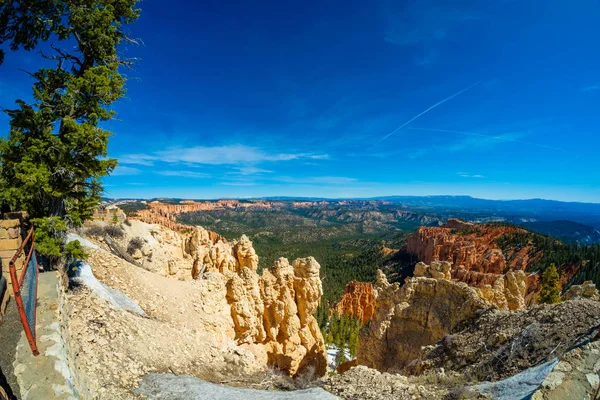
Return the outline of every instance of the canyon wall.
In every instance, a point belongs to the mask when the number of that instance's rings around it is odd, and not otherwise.
[[[447,261],[456,266],[462,266],[469,270],[486,273],[502,274],[509,269],[524,270],[541,255],[538,254],[531,255],[531,247],[527,245],[505,253],[496,245],[496,240],[504,235],[518,233],[528,233],[523,229],[505,226],[494,226],[473,224],[450,218],[446,224],[441,227],[422,227],[410,237],[407,243],[406,250],[410,253],[417,255],[420,261],[429,264],[433,261]]]
[[[227,242],[220,236],[211,236],[210,232],[198,227],[184,241],[185,252],[195,260],[192,273],[194,280],[205,273],[220,273],[227,278],[226,297],[231,309],[231,316],[235,329],[235,339],[239,345],[249,345],[255,353],[264,353],[267,364],[287,372],[292,376],[301,375],[310,368],[315,375],[323,376],[327,369],[327,360],[325,344],[314,315],[323,293],[320,277],[320,266],[313,257],[295,259],[291,265],[286,258],[281,258],[275,262],[273,267],[264,270],[261,276],[257,274],[258,258],[250,240],[245,235],[238,241]]]
[[[433,261],[430,266],[422,262],[417,263],[414,270],[414,277],[424,277],[437,279],[456,280],[460,282],[464,282],[475,289],[479,296],[494,304],[501,309],[517,310],[525,308],[526,284],[526,276],[524,272],[519,270],[510,270],[505,274],[484,273],[466,270],[463,266],[456,268],[452,267],[451,263],[446,261]]]
[[[389,284],[384,274],[379,270],[375,287],[376,299],[375,314],[368,328],[361,331],[357,354],[358,364],[384,371],[398,371],[418,357],[422,347],[435,343],[464,323],[476,317],[479,312],[492,306],[490,302],[480,296],[477,290],[461,282],[457,282],[447,279],[447,273],[444,277],[434,278],[421,276],[408,279],[402,287],[399,283]]]
[[[339,315],[351,315],[361,320],[363,324],[371,320],[373,317],[375,309],[375,300],[373,287],[372,283],[352,281],[346,285],[345,291],[340,300],[333,309]]]
[[[502,251],[497,240],[511,235],[528,234],[529,232],[520,228],[508,226],[481,225],[469,223],[451,218],[446,224],[440,227],[422,227],[408,239],[406,251],[415,255],[427,265],[438,261],[451,263],[451,278],[480,289],[483,295],[501,308],[513,310],[523,308],[535,298],[540,289],[538,274],[525,275],[525,271],[544,255],[532,247],[529,242]],[[498,293],[505,293],[505,299],[498,298]]]

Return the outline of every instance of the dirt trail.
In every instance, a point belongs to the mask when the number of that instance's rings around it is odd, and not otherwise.
[[[13,372],[13,363],[15,359],[16,349],[21,333],[23,329],[19,317],[15,303],[11,300],[7,306],[6,313],[3,319],[0,323],[0,385],[6,390],[9,400],[16,399],[20,399],[19,392],[14,388],[18,388],[16,378]]]

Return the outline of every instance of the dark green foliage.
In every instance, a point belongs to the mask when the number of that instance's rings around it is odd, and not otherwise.
[[[54,216],[56,217],[40,218],[36,218],[31,220],[35,228],[35,245],[36,251],[43,255],[48,257],[52,261],[58,260],[62,254],[62,248],[64,236],[67,230],[66,222],[62,218]]]
[[[327,344],[334,344],[340,349],[339,356],[343,349],[348,349],[352,358],[356,358],[356,353],[359,333],[362,327],[362,324],[360,320],[350,315],[344,315],[340,316],[335,312],[330,319],[328,325],[324,331],[324,337]],[[345,355],[343,355],[344,360],[345,362]]]
[[[338,348],[338,352],[336,356],[336,364],[339,365],[347,361],[345,349],[345,345],[343,342]]]
[[[86,260],[88,256],[83,249],[79,241],[71,241],[65,245],[64,253],[67,260],[72,261],[82,260]]]
[[[135,8],[137,0],[22,0],[0,2],[0,43],[9,43],[12,50],[22,49],[33,50],[40,41],[54,40],[51,54],[41,54],[56,65],[52,68],[44,68],[30,74],[34,80],[32,104],[17,99],[17,108],[6,111],[10,119],[10,131],[7,138],[0,141],[0,157],[2,164],[0,179],[2,200],[14,209],[26,210],[37,221],[36,228],[42,230],[49,226],[56,226],[56,218],[63,219],[66,226],[78,226],[90,218],[101,199],[102,191],[101,178],[109,174],[116,165],[116,160],[106,158],[108,139],[111,133],[101,128],[100,123],[115,116],[109,105],[124,95],[124,79],[118,71],[120,66],[131,62],[119,59],[117,48],[124,39],[130,41],[123,30],[123,25],[133,22],[138,16],[139,10]],[[38,242],[38,252],[54,257],[59,253],[56,240],[60,237],[42,233]],[[44,218],[53,218],[45,224],[40,220]]]
[[[144,240],[140,237],[135,237],[130,240],[130,241],[127,248],[127,252],[131,255],[137,250],[141,250],[144,244]]]
[[[532,272],[543,271],[550,265],[553,264],[557,265],[559,270],[569,267],[576,269],[579,268],[574,276],[566,285],[567,287],[573,284],[579,284],[586,280],[592,280],[595,284],[600,284],[600,245],[596,244],[589,246],[581,246],[575,243],[564,243],[550,236],[529,232],[521,232],[508,235],[504,235],[496,240],[496,243],[504,252],[510,248],[518,250],[526,246],[531,246],[530,256],[540,255],[528,270]]]
[[[551,264],[541,275],[541,290],[539,298],[539,303],[551,304],[559,303],[561,299],[560,294],[560,278],[557,270],[555,265]]]
[[[148,209],[150,208],[147,204],[139,202],[135,202],[131,203],[126,203],[119,205],[119,208],[128,216],[140,210]]]

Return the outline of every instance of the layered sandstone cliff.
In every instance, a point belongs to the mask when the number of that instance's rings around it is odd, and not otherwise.
[[[334,308],[338,315],[351,315],[361,320],[363,324],[371,320],[373,317],[375,309],[375,300],[373,287],[372,283],[352,281],[346,285],[345,292]]]
[[[417,263],[414,270],[414,277],[424,277],[449,280],[454,279],[460,282],[466,282],[475,289],[479,296],[485,299],[499,308],[513,310],[525,308],[526,280],[525,272],[518,270],[510,270],[505,274],[489,274],[465,270],[465,267],[453,268],[449,261],[433,261],[430,266],[422,262]]]
[[[500,274],[505,272],[509,269],[525,270],[530,264],[538,258],[540,254],[531,254],[531,247],[525,245],[505,253],[498,247],[496,240],[505,235],[517,233],[527,233],[524,229],[506,226],[495,226],[471,224],[454,219],[450,219],[443,227],[422,227],[408,239],[406,250],[410,253],[417,255],[420,261],[429,264],[433,261],[447,261],[456,266],[462,266],[469,270],[479,272]]]
[[[194,267],[192,273],[194,280],[204,273],[220,273],[226,277],[226,297],[231,309],[231,317],[234,323],[235,339],[239,345],[247,345],[252,347],[254,353],[263,353],[269,365],[285,371],[293,376],[302,374],[310,368],[315,375],[320,376],[326,374],[327,362],[325,344],[317,322],[313,316],[323,293],[320,277],[320,266],[313,257],[295,259],[291,265],[286,258],[281,258],[275,262],[274,266],[263,271],[262,275],[257,275],[258,258],[250,240],[245,235],[238,241],[228,242],[219,236],[211,236],[210,232],[199,227],[185,239],[184,246],[186,253],[194,259]]]
[[[524,274],[526,270],[542,257],[542,252],[536,249],[527,241],[502,250],[499,243],[503,239],[519,235],[526,237],[529,231],[511,226],[481,225],[469,223],[451,218],[446,224],[440,227],[423,227],[410,237],[406,246],[406,251],[416,255],[423,263],[430,264],[437,261],[448,262],[451,266],[451,277],[479,289],[486,298],[501,308],[513,310],[524,308],[526,304],[534,300],[540,289],[538,274]],[[576,267],[569,270],[565,269],[567,279],[576,272]],[[498,297],[499,292],[506,295]]]
[[[416,277],[408,279],[402,287],[399,283],[389,284],[384,274],[379,270],[375,287],[376,297],[375,314],[368,328],[361,332],[357,353],[358,363],[383,371],[399,370],[418,357],[421,347],[435,343],[464,323],[476,317],[479,312],[492,306],[490,302],[480,296],[477,290],[463,283],[441,278]]]

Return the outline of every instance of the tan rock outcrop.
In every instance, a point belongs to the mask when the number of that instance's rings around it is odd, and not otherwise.
[[[445,335],[455,330],[460,324],[473,318],[482,310],[489,308],[491,304],[480,296],[477,291],[464,283],[443,279],[421,277],[409,278],[402,287],[397,283],[389,284],[384,274],[378,270],[376,289],[376,299],[375,315],[368,328],[361,333],[357,353],[358,363],[383,371],[399,370],[418,356],[422,346],[430,345],[438,341]]]
[[[586,281],[580,285],[574,285],[569,288],[562,296],[563,301],[567,300],[584,299],[583,298],[600,301],[600,294],[597,289],[595,284],[591,281]]]
[[[351,281],[346,286],[344,294],[334,308],[338,315],[351,315],[359,319],[364,323],[371,320],[373,316],[375,308],[375,301],[373,285],[370,283],[365,282]]]
[[[313,257],[298,259],[291,264],[284,257],[277,260],[273,267],[264,270],[261,277],[257,273],[259,259],[250,240],[244,234],[239,241],[227,242],[222,237],[212,235],[201,227],[196,227],[194,231],[188,236],[184,244],[185,251],[194,259],[193,278],[197,278],[203,270],[210,272],[219,272],[227,277],[227,300],[231,307],[231,316],[234,323],[235,339],[239,345],[245,344],[260,348],[265,352],[268,364],[288,372],[292,376],[302,374],[307,367],[314,367],[314,373],[322,377],[326,372],[326,351],[324,341],[316,320],[313,316],[323,293],[320,277],[320,266]]]
[[[508,309],[513,310],[525,308],[526,277],[524,272],[519,270],[517,271],[510,270],[505,274],[494,274],[471,271],[466,270],[464,267],[452,268],[450,263],[446,261],[439,262],[434,260],[429,266],[422,262],[416,263],[413,276],[449,280],[453,279],[463,282],[468,282],[469,286],[474,287],[479,296],[502,309]]]
[[[200,227],[188,227],[188,233],[179,233],[159,225],[152,225],[133,219],[130,225],[123,225],[127,235],[123,240],[123,246],[132,238],[140,238],[145,244],[139,252],[144,261],[153,265],[148,270],[159,273],[168,283],[174,293],[179,283],[182,287],[204,289],[200,300],[194,296],[194,309],[211,312],[219,308],[219,323],[207,323],[214,331],[209,332],[211,336],[225,338],[254,356],[257,364],[273,366],[295,376],[309,371],[316,376],[324,376],[327,368],[327,356],[324,340],[314,315],[323,294],[320,276],[320,264],[312,257],[296,259],[291,265],[285,257],[277,260],[272,267],[264,270],[262,276],[257,273],[259,258],[249,238],[244,235],[239,240],[229,241],[217,234]],[[97,257],[111,254],[105,251],[95,251],[90,258],[91,264],[104,266],[110,263],[104,259],[96,261]],[[171,305],[168,310],[152,305],[148,313],[153,314],[156,309],[169,316],[176,306]],[[187,301],[193,298],[186,292],[178,301],[191,308]],[[97,268],[109,274],[115,268]],[[144,271],[124,262],[135,272]],[[197,282],[179,282],[172,280],[197,280]],[[182,305],[177,316],[184,315]],[[198,326],[198,321],[194,320],[189,323]],[[116,278],[110,276],[110,282],[114,283]],[[157,298],[166,298],[156,293]],[[223,314],[223,305],[227,311]]]
[[[596,341],[570,351],[563,356],[543,382],[540,388],[531,397],[532,400],[552,400],[575,399],[592,399],[597,398],[600,387],[600,371],[598,368],[600,365],[600,342]]]
[[[422,227],[409,238],[405,250],[415,255],[426,264],[431,264],[437,261],[448,262],[452,265],[451,275],[453,279],[459,280],[479,289],[482,295],[500,307],[513,310],[523,308],[526,304],[534,302],[540,290],[539,279],[535,273],[524,277],[519,271],[525,271],[532,268],[543,255],[542,250],[535,250],[529,239],[530,232],[518,227],[489,224],[473,224],[450,218],[447,223],[440,227]],[[578,265],[561,265],[561,281],[564,285],[580,269]],[[517,245],[500,247],[500,243],[516,241]]]
[[[504,274],[488,274],[474,273],[482,275],[476,278],[484,278],[473,285],[480,296],[484,298],[501,309],[516,310],[526,308],[525,298],[526,292],[526,276],[524,272],[519,270],[511,270]],[[456,275],[458,277],[469,275],[473,278],[473,274],[465,273],[464,269],[459,269]],[[463,281],[459,277],[458,281]]]
[[[258,275],[253,271],[244,267],[239,275],[235,274],[231,277],[227,283],[227,293],[226,298],[231,307],[231,315],[234,323],[235,335],[238,344],[249,343],[259,343],[265,340],[266,335],[263,318],[264,310],[264,305],[261,295]]]
[[[238,263],[238,269],[248,268],[251,270],[256,271],[258,267],[258,263],[259,259],[253,247],[251,242],[246,235],[242,235],[239,242],[233,247],[234,254]]]
[[[451,280],[451,264],[448,262],[442,262],[434,261],[430,265],[420,262],[415,265],[414,276],[417,277],[424,277],[438,279],[442,279]]]
[[[241,272],[241,266],[237,258],[236,246],[236,242],[230,243],[216,233],[208,231],[199,226],[194,228],[190,234],[184,240],[183,247],[186,254],[192,257],[193,263],[191,278],[196,280],[201,272],[219,272],[224,274]],[[252,246],[251,242],[246,238],[245,246]],[[255,254],[257,266],[258,258]]]
[[[481,232],[466,234],[458,234],[456,228],[438,227],[422,227],[408,239],[406,250],[410,253],[416,254],[423,263],[430,264],[434,261],[447,261],[456,266],[461,265],[467,269],[482,272],[499,274],[504,272],[508,265],[505,256],[500,249],[496,248],[493,240],[504,234],[508,228],[497,228],[485,233]],[[522,262],[515,262],[511,267],[520,269],[525,266]],[[474,229],[470,224],[468,229]]]
[[[320,266],[313,257],[295,260],[291,266],[286,258],[280,258],[272,268],[264,271],[260,279],[261,285],[261,293],[264,304],[264,326],[267,336],[264,342],[269,364],[286,371],[292,376],[301,374],[309,367],[314,368],[314,372],[318,377],[326,374],[327,364],[326,351],[324,341],[316,320],[312,315],[316,310],[323,292],[319,275]]]

